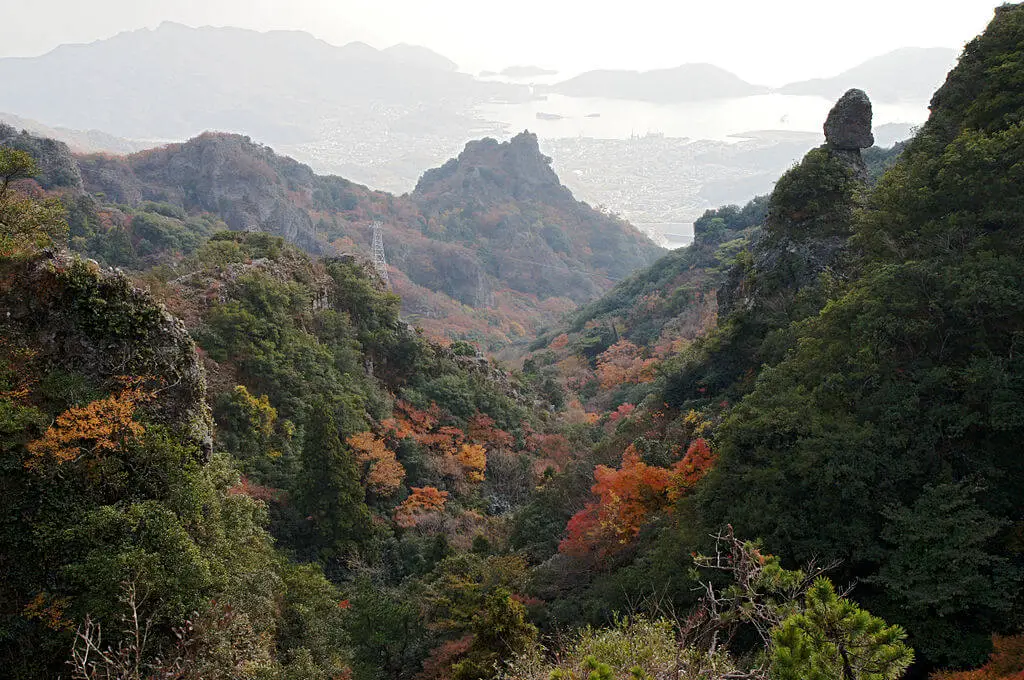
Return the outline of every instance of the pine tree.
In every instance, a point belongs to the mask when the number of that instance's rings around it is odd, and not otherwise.
[[[889,624],[838,595],[828,578],[819,577],[805,595],[805,610],[787,617],[773,634],[772,665],[772,680],[893,680],[898,679],[913,660],[913,652],[904,642],[906,635],[901,627]]]

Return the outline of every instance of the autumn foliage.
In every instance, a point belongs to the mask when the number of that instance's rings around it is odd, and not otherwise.
[[[549,343],[549,348],[555,350],[561,349],[567,346],[569,339],[567,333],[562,333],[552,340],[550,344]]]
[[[405,477],[405,469],[397,459],[395,453],[388,448],[382,439],[367,431],[349,437],[346,441],[355,450],[357,460],[364,464],[364,483],[369,490],[380,496],[388,496],[399,489]]]
[[[507,448],[513,444],[514,438],[508,432],[496,427],[494,419],[484,414],[477,414],[469,420],[467,431],[469,439],[477,443],[484,444],[494,448]]]
[[[440,409],[435,405],[426,410],[417,409],[411,404],[403,400],[397,400],[394,410],[394,417],[383,421],[384,429],[397,439],[411,437],[419,441],[419,438],[428,433],[436,427],[441,417]]]
[[[600,558],[615,554],[630,544],[653,513],[666,509],[668,505],[686,494],[714,466],[715,458],[707,442],[701,438],[692,442],[685,456],[670,469],[649,465],[643,462],[635,446],[630,444],[624,453],[621,468],[616,469],[601,465],[595,468],[595,483],[591,490],[597,497],[596,501],[589,503],[568,521],[566,538],[559,545],[560,552],[579,557],[590,556]]]
[[[477,444],[462,444],[459,449],[456,455],[456,459],[464,471],[465,476],[468,481],[475,482],[482,482],[485,477],[485,473],[487,462],[487,455],[484,446]]]
[[[634,446],[630,445],[624,453],[620,470],[599,465],[595,469],[595,483],[591,489],[599,500],[587,504],[585,508],[572,517],[567,526],[567,536],[558,547],[562,553],[578,556],[594,555],[601,557],[617,552],[630,543],[652,512],[662,506],[670,475],[669,470],[645,464]]]
[[[282,497],[282,493],[280,489],[276,489],[255,483],[247,477],[243,475],[237,484],[227,489],[227,495],[244,495],[254,499],[266,502],[276,502],[280,501]]]
[[[621,340],[597,357],[597,375],[602,389],[610,389],[626,383],[647,383],[654,380],[654,368],[657,363],[655,359],[643,359],[641,348],[628,340]]]
[[[401,527],[408,528],[415,526],[424,518],[430,514],[443,511],[449,494],[445,491],[441,491],[433,487],[411,487],[412,492],[408,498],[395,508],[394,517],[396,524]]]
[[[93,401],[84,406],[72,408],[59,415],[54,423],[41,438],[29,443],[27,447],[29,457],[25,463],[26,468],[37,468],[48,460],[61,464],[76,461],[88,456],[97,458],[121,450],[128,444],[139,439],[144,432],[144,426],[135,420],[136,405],[152,398],[152,393],[145,392],[138,384],[132,384],[114,395]]]
[[[436,404],[425,410],[418,409],[406,402],[400,400],[396,404],[394,417],[383,422],[387,434],[397,439],[410,438],[425,449],[430,455],[433,466],[442,474],[456,480],[476,483],[484,481],[487,461],[487,447],[500,448],[511,446],[513,439],[508,433],[494,426],[493,418],[479,413],[469,421],[468,434],[458,427],[440,424],[442,415]]]
[[[569,442],[563,434],[543,434],[531,433],[527,438],[527,448],[536,458],[534,466],[538,476],[549,468],[555,471],[561,471],[572,457],[573,452]]]
[[[452,667],[457,660],[465,656],[469,649],[473,640],[473,635],[466,635],[457,639],[447,641],[431,650],[423,665],[423,669],[418,677],[424,680],[449,680],[452,676]]]
[[[673,465],[668,491],[668,499],[673,502],[686,495],[715,465],[717,458],[712,452],[710,446],[704,438],[697,438],[691,442],[684,457]]]
[[[987,663],[976,670],[957,672],[943,672],[932,675],[932,680],[1024,680],[1024,635],[1008,636],[993,636],[993,651]]]

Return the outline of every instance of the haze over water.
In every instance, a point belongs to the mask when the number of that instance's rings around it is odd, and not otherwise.
[[[513,130],[529,129],[544,138],[585,137],[607,139],[623,139],[651,134],[698,140],[734,141],[743,132],[773,130],[821,134],[823,121],[834,102],[821,97],[768,94],[732,99],[666,104],[616,99],[570,97],[552,94],[523,103],[490,103],[476,107],[478,117],[507,124]],[[927,102],[905,102],[896,104],[874,103],[875,127],[894,123],[916,125],[924,121],[928,113]]]

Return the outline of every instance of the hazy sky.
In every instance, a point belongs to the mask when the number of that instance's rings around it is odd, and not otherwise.
[[[41,54],[64,42],[88,42],[131,29],[156,26],[165,19],[192,25],[228,25],[264,30],[281,28],[305,30],[336,45],[359,39],[381,48],[401,41],[425,45],[452,58],[465,70],[498,69],[511,64],[535,64],[571,71],[599,68],[659,68],[691,62],[712,62],[755,82],[772,85],[809,77],[832,75],[870,57],[903,46],[949,46],[957,49],[983,29],[999,1],[989,0],[719,0],[407,0],[0,0],[0,56],[27,56]]]

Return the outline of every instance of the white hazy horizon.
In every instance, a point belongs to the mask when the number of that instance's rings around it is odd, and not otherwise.
[[[958,51],[987,25],[999,0],[960,0],[938,3],[933,0],[862,0],[853,11],[849,4],[817,0],[734,0],[730,3],[653,0],[622,2],[566,0],[520,0],[510,5],[474,0],[211,0],[40,0],[31,4],[18,0],[0,0],[0,57],[39,56],[62,44],[94,42],[130,30],[155,27],[167,20],[191,26],[231,26],[256,30],[301,30],[337,46],[360,40],[380,49],[398,43],[420,44],[454,60],[463,72],[496,71],[512,65],[536,65],[569,75],[597,68],[647,70],[700,62],[715,64],[752,83],[775,86],[803,79],[832,76],[868,59],[902,47],[948,47]]]

